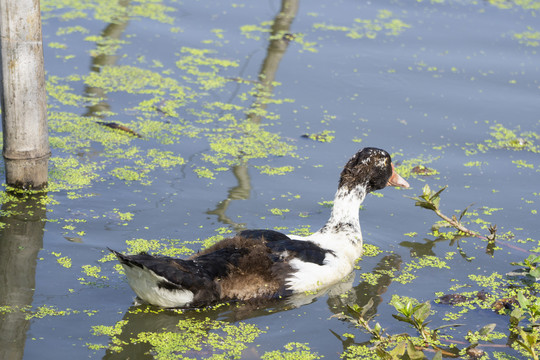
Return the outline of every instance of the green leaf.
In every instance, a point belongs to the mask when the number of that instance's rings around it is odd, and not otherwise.
[[[395,348],[394,349],[390,351],[390,355],[391,355],[393,359],[397,359],[402,358],[406,350],[407,346],[407,341],[404,340],[397,344]]]
[[[413,313],[413,306],[412,301],[409,300],[406,304],[404,308],[403,315],[410,317]]]
[[[382,328],[380,324],[377,322],[374,327],[373,330],[378,336],[380,336]]]
[[[408,317],[400,316],[401,315],[392,314],[393,317],[398,320],[404,322],[414,325],[414,321]]]
[[[380,347],[376,347],[375,350],[376,353],[379,358],[379,359],[388,360],[392,360],[397,358],[395,357]]]
[[[519,303],[521,308],[525,308],[529,307],[530,303],[530,302],[523,294],[523,292],[518,292],[517,296],[518,300]]]
[[[461,220],[465,214],[466,214],[468,210],[473,204],[472,204],[468,206],[460,213],[459,220],[460,222]]]
[[[536,278],[540,277],[540,268],[535,268],[535,269],[529,272],[529,275],[535,278]]]
[[[388,303],[393,306],[399,312],[401,312],[401,310],[404,306],[402,302],[396,298],[394,299],[393,299]]]
[[[359,316],[363,308],[356,304],[352,304],[354,305],[349,305],[347,306],[349,311],[353,313],[357,316]]]
[[[488,334],[492,332],[495,329],[496,325],[495,323],[491,323],[491,324],[486,325],[479,330],[479,334],[483,336]]]
[[[445,185],[444,187],[439,190],[433,195],[432,195],[430,199],[438,198],[441,193],[445,190],[447,189],[448,185]]]
[[[415,206],[419,206],[426,209],[431,210],[437,210],[437,209],[433,204],[425,202],[417,202],[416,201]]]
[[[361,316],[364,317],[365,315],[373,306],[374,305],[373,298],[370,298],[366,305],[361,309]]]
[[[520,321],[524,318],[524,311],[522,308],[518,307],[515,307],[510,314],[510,324],[513,326],[517,326]]]
[[[529,347],[523,342],[519,340],[515,340],[518,344],[532,355],[533,355],[533,352],[532,352],[530,347]]]
[[[520,327],[519,332],[521,337],[526,346],[527,349],[533,349],[536,344],[537,340],[537,335],[525,331],[521,328]]]
[[[410,339],[408,340],[407,353],[409,356],[410,360],[421,360],[425,358],[425,356],[423,352],[419,350],[417,350],[415,346]]]
[[[440,198],[438,197],[434,198],[436,199],[432,199],[430,200],[436,209],[440,208],[439,207],[440,202]]]
[[[434,356],[432,360],[441,360],[443,359],[442,355],[442,351],[440,349]]]
[[[425,320],[430,314],[431,310],[431,306],[429,302],[425,302],[417,306],[415,312],[414,310],[414,315],[417,320],[418,321],[423,324]]]

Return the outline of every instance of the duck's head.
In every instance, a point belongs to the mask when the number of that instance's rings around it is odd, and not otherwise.
[[[339,183],[339,188],[345,188],[351,191],[359,186],[364,188],[367,193],[381,189],[387,186],[392,186],[408,188],[409,186],[408,182],[404,179],[396,172],[392,163],[390,155],[386,151],[381,149],[368,147],[360,150],[349,160],[342,171]]]

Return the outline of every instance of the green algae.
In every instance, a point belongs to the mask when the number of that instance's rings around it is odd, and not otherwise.
[[[61,257],[61,253],[51,252],[51,254],[58,258],[55,260],[61,265],[66,268],[71,268],[72,264],[72,262],[71,258],[67,257],[68,256]]]
[[[118,352],[122,350],[122,346],[127,345],[127,343],[119,339],[118,335],[121,335],[122,331],[122,327],[126,325],[128,321],[126,320],[119,320],[115,325],[111,326],[100,325],[92,326],[92,335],[97,336],[106,336],[110,337],[110,342],[109,346],[98,344],[85,343],[87,347],[93,350],[109,349],[112,351]]]
[[[486,140],[482,143],[476,144],[469,144],[464,148],[466,155],[473,155],[479,153],[484,153],[493,149],[501,149],[517,151],[527,151],[539,154],[540,150],[538,143],[540,136],[534,132],[530,131],[522,131],[518,128],[514,130],[506,128],[504,125],[498,123],[490,127],[490,134],[492,138]]]
[[[411,27],[400,19],[394,17],[394,14],[388,10],[379,10],[375,19],[365,19],[355,18],[352,26],[336,25],[331,25],[323,23],[317,23],[313,25],[314,29],[329,31],[334,31],[345,32],[347,37],[354,39],[375,39],[380,34],[387,36],[398,36],[408,28]]]
[[[293,342],[294,343],[289,343],[283,346],[286,351],[277,350],[273,351],[267,352],[261,356],[261,360],[310,360],[321,359],[323,356],[317,354],[312,352],[308,344]]]
[[[393,280],[402,284],[407,284],[411,282],[418,277],[414,273],[419,270],[426,268],[445,269],[450,269],[450,268],[445,261],[435,256],[425,256],[418,259],[411,261],[405,265],[401,273],[401,274]]]
[[[362,280],[370,285],[375,286],[378,284],[379,279],[383,276],[382,274],[374,273],[362,273],[361,276]]]
[[[279,135],[264,130],[262,125],[249,122],[244,122],[239,124],[233,124],[225,128],[219,129],[213,133],[207,134],[213,154],[203,154],[203,160],[207,161],[216,165],[225,164],[229,166],[238,165],[254,159],[262,159],[270,157],[283,156],[294,156],[295,147],[281,140]]]
[[[203,320],[187,319],[180,320],[175,327],[174,331],[142,332],[135,334],[126,334],[128,338],[122,333],[128,321],[122,320],[112,326],[93,326],[93,335],[98,336],[106,335],[110,337],[111,343],[108,349],[114,352],[121,352],[125,345],[146,343],[150,346],[150,353],[156,359],[181,359],[190,358],[195,354],[209,352],[213,354],[210,358],[215,359],[241,359],[242,352],[263,332],[254,325],[240,322],[236,326],[222,321],[212,320],[208,318]],[[88,348],[99,349],[104,345],[87,343]]]
[[[65,21],[80,19],[92,18],[107,23],[114,23],[119,21],[128,19],[135,20],[138,18],[145,18],[164,23],[169,24],[173,23],[174,18],[168,14],[173,12],[174,8],[164,5],[162,1],[158,0],[140,0],[135,2],[131,2],[122,0],[95,0],[82,2],[74,0],[45,0],[41,2],[42,18],[45,20],[55,17]]]
[[[20,311],[25,315],[25,319],[28,320],[42,319],[48,317],[54,316],[63,317],[73,315],[81,314],[85,314],[88,316],[93,316],[98,312],[95,310],[77,310],[69,308],[61,310],[54,306],[47,305],[37,306],[38,307],[26,306],[21,308],[17,308],[11,307],[9,311]]]
[[[49,175],[49,181],[48,190],[52,192],[63,190],[72,190],[85,188],[91,184],[93,180],[96,180],[100,175],[96,172],[100,169],[100,164],[90,163],[81,163],[77,158],[69,157],[65,158],[57,157],[52,157],[50,160],[51,163]]]
[[[273,215],[282,216],[286,213],[290,212],[290,209],[286,209],[272,208],[273,209],[269,209],[269,210]]]
[[[517,6],[525,10],[540,10],[540,1],[536,0],[514,0],[510,1],[502,0],[488,0],[487,3],[491,5],[495,6],[501,9],[510,9]]]
[[[411,177],[416,178],[427,176],[432,176],[440,173],[436,170],[425,166],[435,161],[441,157],[428,156],[420,155],[416,158],[409,158],[402,161],[396,168],[397,172],[403,177],[407,179]],[[395,153],[397,154],[392,154],[392,157],[399,155],[404,156],[400,153]]]
[[[102,279],[106,280],[109,278],[106,276],[101,274],[102,269],[99,266],[83,265],[82,270],[85,275],[89,277],[92,277],[96,279]]]
[[[536,31],[531,27],[527,27],[528,31],[527,31],[520,33],[516,33],[514,34],[514,38],[520,42],[518,43],[525,45],[525,46],[536,47],[540,46],[540,31]]]
[[[212,102],[204,105],[207,111],[197,113],[191,112],[196,117],[192,123],[183,119],[173,122],[164,122],[154,118],[163,114],[170,116],[178,116],[178,110],[209,96],[204,91],[223,87],[226,81],[218,72],[229,67],[238,66],[234,61],[212,57],[213,51],[183,47],[180,51],[181,60],[176,61],[177,67],[185,72],[183,78],[188,83],[196,84],[203,92],[198,92],[166,75],[166,71],[159,72],[130,65],[120,66],[102,66],[99,72],[92,72],[87,76],[62,78],[50,77],[48,85],[53,107],[66,106],[95,105],[104,99],[73,95],[72,82],[83,82],[88,87],[98,89],[104,94],[123,92],[145,97],[129,110],[139,112],[143,115],[130,123],[122,124],[125,128],[133,129],[144,138],[152,138],[164,144],[172,144],[181,141],[182,137],[191,138],[204,135],[209,141],[212,152],[203,154],[203,160],[218,166],[231,166],[240,162],[272,156],[294,156],[294,147],[281,140],[279,136],[263,129],[261,124],[255,124],[248,121],[238,121],[234,113],[253,113],[253,109],[245,106]],[[51,127],[56,133],[51,136],[51,143],[53,147],[73,152],[89,151],[96,143],[108,150],[101,156],[127,159],[133,156],[133,138],[117,130],[106,129],[99,125],[99,120],[93,117],[81,117],[71,113],[54,111],[50,112]],[[109,170],[109,174],[127,182],[139,181],[143,184],[149,184],[148,173],[156,168],[167,168],[184,164],[183,158],[164,152],[158,154],[158,150],[153,150],[147,154],[153,161],[144,161],[140,155],[133,165],[125,165]],[[216,121],[222,122],[226,127],[212,128],[201,128],[195,123],[210,123]],[[114,117],[114,113],[100,110],[99,116]],[[211,177],[212,169],[205,172],[195,171],[200,175]],[[263,110],[262,115],[270,118],[273,115]],[[217,113],[224,110],[228,112],[217,117]],[[280,101],[268,99],[268,103],[276,103]],[[124,146],[131,146],[131,150],[126,150]],[[271,173],[267,167],[263,173]]]
[[[304,135],[303,136],[312,140],[325,143],[328,142],[332,142],[336,136],[332,135],[336,132],[335,131],[329,130],[324,130],[323,132],[317,133],[306,134]]]
[[[363,248],[362,257],[373,257],[377,256],[383,252],[383,250],[378,247],[377,246],[372,244],[367,243],[363,245]]]
[[[289,166],[273,167],[269,165],[263,165],[261,166],[255,166],[255,168],[259,169],[261,174],[274,175],[284,175],[295,170],[293,166]]]
[[[211,170],[203,166],[201,166],[193,169],[193,170],[197,175],[200,178],[215,179],[215,173]]]

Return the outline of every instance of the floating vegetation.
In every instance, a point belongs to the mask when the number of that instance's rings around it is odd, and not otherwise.
[[[514,34],[514,38],[518,40],[521,44],[532,47],[536,47],[540,46],[540,31],[536,31],[531,27],[527,27],[528,31],[527,31],[520,33],[516,33]]]
[[[207,154],[203,154],[203,159],[216,165],[225,164],[230,166],[237,165],[250,160],[265,158],[272,156],[294,156],[293,152],[295,147],[281,140],[279,135],[264,130],[262,126],[258,124],[247,122],[234,124],[207,135],[210,140],[210,146],[214,153]]]
[[[264,165],[262,166],[255,166],[255,168],[259,169],[261,174],[276,175],[284,175],[295,170],[293,166],[289,166],[273,167],[268,165]]]
[[[465,148],[466,155],[473,155],[479,152],[485,153],[490,149],[505,149],[517,151],[521,151],[524,150],[536,153],[540,152],[540,148],[537,144],[540,139],[540,135],[530,131],[520,132],[519,128],[515,130],[508,129],[501,124],[496,124],[490,127],[491,130],[490,135],[494,138],[485,140],[484,142],[476,145],[472,144],[467,144],[468,148]]]
[[[261,360],[312,360],[324,358],[318,354],[312,352],[308,344],[296,343],[289,343],[283,346],[286,351],[277,350],[273,351],[267,352],[261,356]]]
[[[121,353],[124,347],[131,344],[145,343],[149,345],[151,355],[157,359],[180,359],[187,355],[190,359],[194,354],[212,354],[221,358],[237,359],[241,358],[242,352],[263,332],[254,325],[241,322],[235,326],[225,322],[207,318],[203,320],[193,319],[182,319],[171,329],[165,331],[149,332],[140,332],[136,334],[123,334],[128,322],[123,319],[112,326],[93,326],[93,335],[97,336],[106,335],[111,338],[111,345],[106,347],[111,351]],[[104,347],[103,345],[87,343],[88,347],[96,350]]]
[[[425,166],[440,158],[431,156],[425,157],[421,155],[417,158],[409,158],[404,160],[396,166],[396,169],[402,177],[406,178],[413,177],[415,178],[427,176],[433,176],[439,174],[437,170]],[[404,155],[399,153],[397,154],[392,154],[393,157],[397,155]]]
[[[339,356],[352,359],[440,358],[539,358],[539,240],[528,232],[538,215],[539,192],[529,189],[513,192],[517,205],[513,218],[501,209],[503,189],[492,190],[493,199],[478,193],[469,174],[449,174],[457,162],[457,171],[503,177],[494,163],[508,161],[506,170],[534,181],[533,175],[540,170],[534,154],[540,152],[536,118],[524,120],[500,112],[481,138],[463,146],[459,141],[460,125],[481,121],[501,94],[492,92],[498,83],[504,91],[516,91],[503,99],[516,100],[520,117],[533,107],[526,101],[538,86],[529,55],[537,53],[539,38],[535,22],[540,4],[537,0],[489,0],[489,1],[419,0],[410,4],[395,2],[391,12],[378,3],[353,4],[350,15],[338,3],[309,4],[309,13],[300,13],[294,27],[279,28],[284,13],[280,10],[273,20],[264,20],[249,2],[181,5],[177,0],[104,1],[41,0],[47,61],[48,119],[52,152],[48,189],[35,203],[25,203],[36,194],[0,191],[0,223],[5,239],[18,239],[11,255],[27,269],[31,279],[35,257],[40,271],[48,265],[55,283],[19,284],[32,296],[29,304],[0,304],[0,315],[7,325],[16,317],[27,321],[11,327],[11,334],[30,334],[24,346],[25,356],[44,347],[34,340],[49,340],[42,329],[57,329],[51,344],[60,340],[79,351],[85,342],[89,352],[78,356],[123,358],[135,353],[148,358],[261,358],[266,359],[318,359]],[[337,317],[349,321],[334,334],[343,342],[335,349],[301,334],[301,322],[287,328],[287,315],[303,316],[301,309],[279,314],[282,308],[257,308],[257,327],[242,319],[250,307],[232,304],[197,310],[163,310],[150,306],[130,306],[131,298],[120,299],[128,285],[114,274],[123,271],[104,248],[106,245],[129,253],[149,252],[173,257],[190,257],[197,250],[207,248],[252,222],[302,236],[311,234],[311,222],[333,204],[325,200],[301,213],[285,203],[299,197],[290,193],[270,198],[260,182],[246,185],[251,170],[273,177],[265,180],[300,186],[291,177],[295,169],[309,169],[307,177],[315,177],[328,162],[306,160],[333,141],[332,148],[347,147],[351,141],[371,146],[381,139],[385,119],[355,125],[371,114],[370,89],[389,91],[383,106],[394,111],[387,134],[392,141],[396,115],[401,118],[403,145],[392,142],[401,176],[423,182],[465,176],[464,192],[458,196],[480,197],[489,205],[445,213],[441,206],[443,191],[424,188],[415,198],[416,205],[435,212],[439,219],[425,235],[421,229],[425,221],[398,232],[379,222],[373,230],[367,221],[363,258],[355,265],[361,282],[329,295],[303,313],[318,310],[340,313]],[[219,186],[227,189],[231,174],[238,178],[239,187],[231,187],[224,204],[250,195],[266,202],[261,211],[216,229],[214,221],[190,209],[192,184],[196,180],[210,192]],[[516,18],[500,26],[504,33],[478,28],[468,34],[483,36],[472,47],[444,47],[449,45],[436,35],[444,25],[444,35],[452,36],[452,22],[462,18],[459,27],[482,23],[496,8],[514,10],[505,12],[506,18]],[[304,93],[281,98],[302,86],[302,82],[319,86],[327,70],[333,81],[348,92],[344,95],[326,83],[331,105],[314,104]],[[113,296],[125,305],[100,304],[101,320],[82,323],[79,320],[96,314],[97,310],[71,310],[69,302]],[[412,119],[421,104],[426,118],[437,126],[438,114],[449,134],[416,133]],[[183,237],[201,230],[201,238],[190,241],[160,237],[151,223],[160,216],[172,217],[173,228],[164,230]],[[280,69],[286,79],[268,71],[253,72],[260,68],[276,66],[287,48],[288,66],[295,62],[305,73],[297,79],[289,75],[292,68]],[[410,138],[422,140],[417,144],[439,152],[413,158],[397,147],[410,148]],[[15,231],[29,229],[48,241],[33,250]],[[467,120],[461,121],[449,104],[466,95]],[[499,223],[508,219],[520,220],[489,234],[491,223],[482,218],[489,215]],[[430,88],[450,78],[460,94]],[[342,110],[347,101],[354,101],[350,125]],[[337,114],[315,124],[327,105]],[[494,69],[493,49],[508,66]],[[460,146],[471,157],[465,160],[451,156]],[[167,203],[187,200],[183,214]],[[369,47],[340,46],[369,39]],[[374,295],[371,305],[359,306],[368,294]],[[209,18],[191,27],[190,21],[202,19],[195,9]],[[388,247],[377,233],[379,229],[392,243]],[[496,261],[499,272],[488,271],[490,261]],[[249,15],[248,25],[231,20]],[[438,292],[431,297],[429,286],[437,282]],[[429,47],[431,38],[437,38],[441,47]],[[434,109],[440,94],[446,106]],[[313,141],[297,141],[303,131]],[[417,299],[401,296],[402,289],[417,296]],[[370,315],[387,315],[377,324]],[[482,323],[486,314],[497,326]],[[298,221],[306,225],[292,228],[289,221]],[[380,52],[389,61],[378,63]],[[469,323],[456,329],[456,320]],[[512,57],[501,46],[511,46]],[[349,15],[349,21],[340,23],[340,18]],[[395,42],[393,47],[384,46],[387,41]]]
[[[61,257],[61,253],[52,252],[51,254],[58,258],[57,259],[56,261],[61,265],[66,268],[71,268],[72,264],[72,260],[68,257],[67,256]]]
[[[451,226],[455,228],[460,232],[468,236],[472,236],[487,240],[494,243],[496,235],[496,225],[489,227],[490,234],[487,238],[475,232],[470,230],[463,225],[461,221],[466,214],[470,206],[469,206],[460,212],[459,219],[454,214],[451,218],[442,213],[439,207],[440,203],[440,195],[447,188],[446,186],[436,191],[431,190],[429,185],[425,184],[422,195],[411,199],[415,200],[415,206],[419,206],[426,209],[434,211],[438,216]]]
[[[394,17],[394,14],[388,10],[379,10],[376,19],[363,19],[357,18],[351,26],[330,25],[323,23],[318,23],[314,24],[314,28],[318,30],[335,31],[345,32],[347,36],[353,39],[360,39],[364,38],[371,39],[375,39],[379,33],[388,36],[397,36],[411,26],[401,20]]]
[[[332,142],[335,137],[334,135],[335,131],[329,130],[325,130],[319,133],[305,134],[301,136],[305,138],[306,138],[320,142]]]

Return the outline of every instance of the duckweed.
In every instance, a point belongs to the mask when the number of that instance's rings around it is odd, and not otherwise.
[[[152,353],[156,359],[179,359],[184,357],[183,354],[202,351],[206,348],[216,356],[237,359],[241,358],[242,351],[246,349],[248,344],[254,341],[263,331],[259,330],[255,325],[243,323],[236,325],[231,325],[227,323],[206,318],[205,320],[195,320],[187,319],[179,321],[174,332],[167,331],[163,332],[142,332],[138,334],[136,338],[131,339],[132,342],[142,343],[147,343],[152,346]]]
[[[274,350],[276,351],[267,352],[261,356],[261,360],[309,360],[320,359],[323,357],[316,353],[312,353],[311,350],[307,344],[297,343],[295,342],[284,345],[286,351]]]
[[[397,36],[411,26],[399,19],[393,17],[394,15],[390,10],[379,10],[376,19],[364,19],[356,18],[352,26],[330,25],[323,23],[318,23],[314,24],[314,28],[320,30],[345,32],[347,36],[353,39],[360,39],[364,38],[371,39],[375,39],[379,33],[389,36]]]

